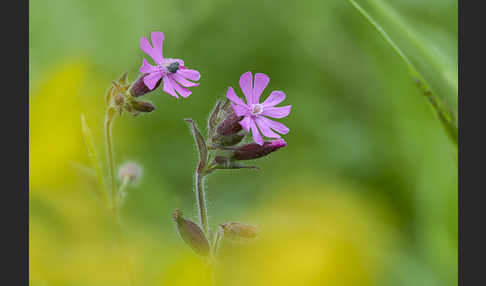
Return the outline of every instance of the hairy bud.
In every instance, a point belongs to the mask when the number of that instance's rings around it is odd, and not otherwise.
[[[246,135],[247,134],[241,133],[235,133],[237,134],[227,135],[217,135],[212,138],[212,141],[222,146],[233,146],[241,142]]]
[[[115,105],[120,106],[122,106],[123,105],[125,100],[123,96],[124,95],[118,94],[115,96],[114,97],[114,101]]]
[[[242,128],[239,122],[244,117],[240,116],[237,116],[234,112],[230,112],[226,117],[218,126],[216,130],[217,134],[220,135],[226,136],[228,135],[232,135],[238,133]]]
[[[230,158],[222,156],[215,156],[214,161],[213,159],[213,164],[216,164],[216,169],[244,169],[242,168],[249,169],[259,169],[259,167],[255,166],[248,166],[236,161],[235,161]]]
[[[135,110],[139,112],[147,112],[145,113],[152,112],[155,108],[155,106],[150,103],[151,102],[143,101],[137,101],[133,100],[132,102],[131,100],[131,105],[133,108]]]
[[[240,238],[249,239],[254,238],[258,235],[257,229],[255,226],[247,224],[236,222],[228,222],[220,225],[223,230],[225,234],[231,238]]]
[[[189,220],[183,218],[183,214],[181,210],[176,209],[173,214],[173,218],[177,225],[178,230],[180,235],[186,244],[194,250],[198,254],[202,256],[208,256],[209,252],[209,243],[203,232],[199,226],[193,222]]]
[[[130,92],[129,90],[130,95],[134,97],[138,97],[150,92],[156,89],[161,83],[162,79],[157,82],[153,90],[151,90],[147,87],[143,81],[144,77],[148,75],[149,74],[143,74],[134,82],[130,88]]]
[[[250,160],[259,158],[267,155],[281,148],[286,146],[286,142],[282,139],[276,139],[278,140],[266,141],[261,146],[256,143],[252,143],[237,147],[233,152],[232,158],[236,160]]]

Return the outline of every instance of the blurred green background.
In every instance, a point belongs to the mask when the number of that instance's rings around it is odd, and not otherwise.
[[[158,90],[146,96],[157,108],[153,113],[134,117],[126,114],[116,121],[113,130],[117,164],[132,159],[143,166],[143,176],[138,186],[131,187],[122,216],[129,257],[138,285],[205,285],[208,276],[204,264],[179,238],[170,215],[175,208],[181,208],[189,215],[196,216],[192,180],[197,158],[191,135],[183,118],[192,117],[204,129],[209,111],[230,85],[239,93],[238,78],[246,71],[267,73],[271,79],[263,98],[272,90],[281,90],[288,94],[284,104],[293,104],[291,115],[281,121],[291,129],[285,137],[287,147],[258,162],[262,170],[220,171],[207,180],[210,217],[213,226],[231,220],[259,225],[260,238],[253,243],[238,245],[223,244],[217,280],[223,285],[457,285],[457,150],[446,135],[425,97],[420,93],[402,61],[351,4],[344,0],[314,1],[157,1],[31,0],[29,29],[30,141],[29,194],[30,286],[71,285],[128,285],[125,259],[116,246],[109,221],[92,193],[96,183],[79,166],[90,164],[80,131],[80,113],[84,114],[95,138],[98,155],[104,159],[103,130],[104,95],[111,82],[127,70],[130,79],[135,79],[145,54],[139,48],[139,39],[155,31],[165,32],[164,56],[184,59],[187,67],[201,71],[200,84],[189,98],[177,100]],[[391,0],[386,2],[423,41],[450,66],[457,71],[457,0]]]

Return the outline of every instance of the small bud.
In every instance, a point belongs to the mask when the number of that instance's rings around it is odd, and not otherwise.
[[[142,173],[142,168],[137,164],[133,162],[125,162],[120,168],[118,174],[119,179],[122,181],[126,178],[131,182],[137,181],[141,177]]]
[[[250,160],[259,158],[268,155],[268,154],[286,146],[286,142],[282,139],[276,139],[278,140],[267,141],[261,146],[256,143],[252,143],[237,147],[233,152],[232,158],[236,160]]]
[[[247,134],[241,133],[236,133],[238,134],[226,135],[218,135],[213,137],[212,140],[213,142],[217,143],[222,146],[233,146],[241,142],[246,135]]]
[[[248,166],[244,165],[239,162],[230,159],[230,158],[222,156],[215,156],[214,161],[213,159],[213,164],[217,164],[216,165],[215,169],[244,169],[242,168],[251,169],[259,169],[259,167],[255,166]]]
[[[134,82],[130,88],[130,92],[129,90],[130,95],[134,97],[138,97],[150,92],[156,89],[160,84],[162,80],[162,79],[157,82],[153,90],[151,90],[147,87],[143,81],[143,78],[149,74],[143,74]]]
[[[203,256],[207,256],[209,253],[209,243],[200,227],[192,221],[184,219],[182,211],[178,209],[176,209],[173,214],[173,218],[177,225],[178,230],[180,235],[186,244],[192,248],[196,253]]]
[[[117,106],[121,106],[123,105],[125,100],[124,99],[123,95],[119,94],[117,94],[114,98],[114,102]]]
[[[226,99],[222,99],[218,100],[215,106],[212,111],[208,120],[208,126],[209,134],[211,135],[214,133],[215,125],[219,115],[221,108],[222,102]]]
[[[220,225],[224,232],[227,237],[234,238],[241,238],[248,239],[255,238],[257,235],[257,229],[255,226],[247,224],[236,222],[228,222]]]
[[[143,101],[137,101],[133,100],[132,102],[131,100],[131,105],[136,111],[143,112],[147,112],[145,113],[152,112],[155,108],[155,106],[150,103],[151,102]]]
[[[222,136],[231,135],[238,133],[242,128],[239,122],[240,121],[241,121],[243,117],[241,116],[237,116],[234,112],[230,112],[226,117],[218,126],[216,130],[218,134],[219,135],[224,135]]]

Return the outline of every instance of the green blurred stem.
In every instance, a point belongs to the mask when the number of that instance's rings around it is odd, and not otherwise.
[[[127,254],[125,245],[125,238],[123,232],[122,224],[121,220],[120,211],[121,210],[119,207],[115,206],[112,210],[113,217],[115,226],[115,229],[116,235],[120,250],[122,253],[124,257],[124,266],[129,276],[129,285],[133,286],[136,285],[133,270],[132,272],[132,267],[129,255]]]
[[[128,183],[128,178],[124,179],[118,190],[116,190],[114,157],[112,133],[111,132],[115,117],[116,111],[112,108],[108,106],[105,116],[105,124],[104,128],[105,133],[106,149],[111,184],[111,188],[109,190],[110,203],[108,207],[114,221],[116,235],[120,250],[125,258],[124,260],[124,264],[129,276],[129,285],[134,286],[135,284],[135,280],[131,265],[130,260],[125,248],[125,240],[123,232],[120,211],[121,213],[121,197]]]
[[[220,241],[222,240],[223,236],[223,231],[220,226],[220,228],[216,233],[216,235],[213,247],[213,256],[216,258],[219,247]]]
[[[124,201],[124,196],[126,196],[126,188],[128,185],[130,181],[130,178],[126,177],[124,177],[117,192],[116,197],[116,201],[115,203],[117,207],[118,211],[120,211],[123,205]]]
[[[106,151],[109,169],[111,185],[111,189],[109,189],[109,195],[111,203],[110,205],[112,209],[115,202],[114,198],[116,193],[115,172],[114,168],[113,147],[112,136],[111,131],[115,116],[115,114],[109,106],[105,115],[105,124],[104,129],[105,133]]]
[[[403,61],[407,66],[411,75],[416,81],[421,90],[428,99],[431,105],[435,111],[447,134],[456,148],[458,144],[458,129],[456,115],[454,111],[450,107],[447,102],[438,97],[436,93],[431,88],[419,70],[409,59],[405,54],[392,39],[378,22],[376,22],[370,14],[366,11],[354,0],[348,0],[369,23],[373,26],[380,36],[384,39]],[[407,31],[407,35],[410,37],[411,33]],[[416,42],[415,38],[411,37],[413,41]],[[458,91],[456,87],[454,91]]]

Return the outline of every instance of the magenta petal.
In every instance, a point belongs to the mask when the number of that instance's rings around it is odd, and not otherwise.
[[[284,92],[280,91],[272,91],[271,93],[266,100],[262,103],[263,107],[272,107],[278,104],[284,100],[286,96]]]
[[[259,145],[263,145],[264,142],[262,137],[254,121],[252,119],[250,127],[252,135],[255,142],[256,143]]]
[[[291,105],[286,105],[288,106],[276,107],[266,107],[261,114],[261,115],[268,116],[274,118],[282,118],[288,116],[291,110]]]
[[[176,98],[178,98],[178,96],[175,91],[174,86],[173,86],[171,81],[170,80],[166,75],[164,78],[163,76],[163,91]]]
[[[184,69],[179,69],[177,73],[190,80],[197,81],[200,79],[200,73],[196,70],[189,69],[183,68]]]
[[[244,120],[239,121],[239,123],[242,127],[242,128],[248,132],[250,131],[251,121],[252,123],[251,117],[249,116],[247,116],[242,119]]]
[[[241,76],[239,81],[240,87],[242,91],[246,98],[248,107],[249,105],[250,107],[253,103],[252,94],[253,96],[252,79],[252,74],[249,70]]]
[[[269,83],[270,79],[268,76],[262,73],[257,73],[256,72],[255,77],[253,92],[253,103],[259,103],[260,97],[263,91]]]
[[[151,90],[153,90],[157,83],[161,78],[162,76],[162,72],[153,72],[143,78],[143,81],[147,87]]]
[[[239,105],[232,103],[231,104],[233,110],[237,116],[242,116],[247,114],[248,110],[249,109],[245,106]]]
[[[142,37],[140,40],[140,48],[148,55],[158,64],[160,64],[162,63],[161,59],[162,57],[161,51],[159,52],[155,51],[152,47],[147,39],[148,38]]]
[[[255,122],[263,134],[265,136],[271,138],[280,138],[280,135],[279,135],[271,130],[266,124],[264,120],[263,121],[259,115],[257,118],[256,116]]]
[[[168,80],[175,89],[181,96],[185,98],[189,96],[192,92],[189,90],[183,87],[176,82],[175,81],[172,76],[173,75],[169,75],[168,77],[167,75]]]
[[[146,59],[143,59],[143,63],[139,70],[142,73],[153,73],[157,71],[159,70],[154,66],[153,66],[146,61]]]
[[[182,76],[177,72],[178,73],[172,74],[174,80],[175,80],[180,84],[183,86],[188,87],[197,86],[200,84],[189,81]]]
[[[153,48],[154,56],[152,56],[154,60],[158,63],[162,63],[163,59],[163,48],[164,34],[161,32],[153,32],[151,33],[151,37]]]
[[[226,97],[232,102],[237,105],[241,105],[245,106],[246,105],[241,98],[238,97],[235,92],[233,88],[231,87],[229,87],[227,91]]]
[[[264,117],[260,117],[266,125],[277,132],[281,134],[286,134],[289,132],[289,128],[285,126],[285,125],[281,123]]]

